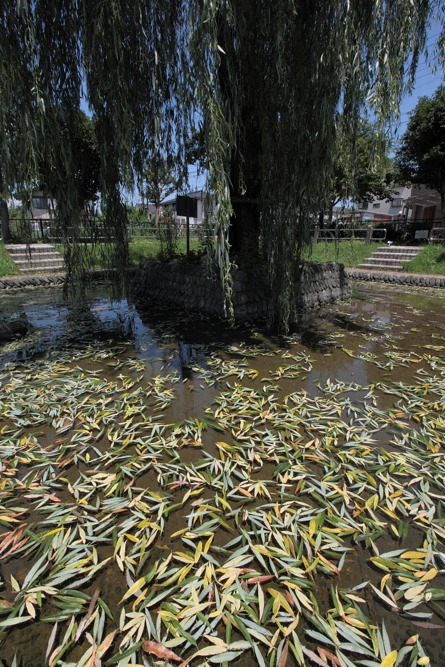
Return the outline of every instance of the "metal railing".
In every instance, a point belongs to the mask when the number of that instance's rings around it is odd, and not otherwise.
[[[335,228],[315,230],[314,242],[325,241],[342,241],[361,240],[369,242],[417,243],[438,243],[445,242],[445,223],[440,219],[436,218],[431,220],[415,219],[401,219],[385,221],[374,221],[375,227],[369,225],[365,227],[344,227],[340,222]]]
[[[314,238],[314,242],[349,241],[358,240],[366,242],[377,242],[381,243],[385,241],[387,236],[387,230],[379,228],[378,229],[360,228],[348,228],[339,226],[335,228],[318,230]]]
[[[112,236],[103,221],[94,217],[83,216],[77,225],[67,229],[63,235],[58,219],[47,219],[25,218],[10,220],[11,242],[16,243],[29,243],[38,242],[61,243],[65,237],[74,238],[78,241],[85,243],[104,243],[112,241]],[[157,227],[149,223],[145,224],[129,223],[127,229],[128,239],[145,239],[162,241],[168,238],[176,240],[185,239],[187,235],[186,223],[180,221],[169,223],[160,223]],[[204,225],[200,224],[190,225],[189,232],[190,238],[204,240],[206,235]]]

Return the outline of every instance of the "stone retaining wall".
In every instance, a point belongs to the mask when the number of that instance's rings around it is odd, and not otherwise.
[[[154,262],[147,263],[138,269],[132,269],[133,282],[136,293],[139,298],[155,299],[181,307],[204,311],[217,315],[223,315],[223,296],[218,282],[209,280],[205,269],[201,264],[193,265],[177,261],[166,264]],[[445,288],[445,276],[379,271],[370,271],[362,269],[345,269],[340,265],[335,263],[317,264],[307,263],[303,275],[301,307],[313,307],[344,298],[348,295],[347,280],[371,281],[413,286]],[[262,273],[258,270],[248,274],[244,271],[238,270],[234,278],[234,299],[236,316],[241,319],[259,318],[267,316],[270,300],[263,280]],[[31,287],[41,287],[64,284],[65,273],[48,275],[28,276],[21,275],[0,278],[0,289],[13,289]],[[91,273],[90,278],[97,279],[107,279],[107,271],[96,271]]]
[[[222,289],[218,278],[209,278],[207,268],[202,264],[192,264],[177,260],[167,263],[147,262],[138,269],[135,280],[135,295],[142,300],[154,300],[194,311],[203,311],[211,315],[224,316],[224,301]],[[344,267],[337,263],[328,263],[322,264],[306,263],[302,272],[301,297],[298,306],[302,308],[316,307],[348,296],[348,285]],[[271,305],[271,297],[263,277],[264,273],[260,268],[247,270],[237,269],[233,274],[233,302],[236,319],[260,319],[268,316]]]
[[[29,287],[41,287],[59,285],[63,285],[66,277],[66,272],[60,273],[35,275],[31,276],[27,275],[21,275],[6,277],[0,277],[0,289],[17,289]],[[87,273],[86,276],[88,280],[107,280],[110,276],[110,270],[95,270]],[[134,274],[136,270],[134,269],[129,269],[130,276]]]
[[[65,280],[65,273],[61,274],[42,275],[34,276],[28,276],[22,275],[7,277],[0,277],[0,289],[10,289],[30,287],[38,287],[54,285],[62,285]]]
[[[427,287],[438,287],[445,288],[445,276],[441,275],[432,275],[396,272],[368,270],[351,268],[346,270],[348,278],[352,280],[382,282],[404,285]]]

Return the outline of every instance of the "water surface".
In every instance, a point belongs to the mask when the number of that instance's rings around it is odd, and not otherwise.
[[[203,649],[192,664],[205,664],[206,652],[215,661],[249,664],[313,664],[343,660],[349,665],[390,663],[443,665],[444,612],[443,500],[444,496],[445,317],[443,292],[361,284],[353,299],[305,315],[290,337],[272,337],[251,323],[232,328],[218,321],[157,306],[110,299],[105,287],[91,289],[86,304],[66,303],[58,287],[2,293],[2,313],[23,313],[32,325],[28,337],[2,347],[0,410],[0,660],[10,666],[14,655],[25,665],[88,665],[93,660],[109,664],[165,664],[152,648],[161,645],[184,659]]]

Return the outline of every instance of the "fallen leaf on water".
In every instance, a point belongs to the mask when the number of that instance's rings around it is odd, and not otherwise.
[[[180,662],[182,661],[182,658],[161,644],[156,642],[150,641],[143,641],[142,648],[144,652],[155,655],[160,658],[166,660],[172,660]]]
[[[277,664],[277,667],[285,667],[287,660],[289,649],[289,645],[287,640],[282,651],[280,658]]]
[[[393,650],[387,655],[385,657],[382,662],[381,661],[380,667],[393,667],[396,661],[398,656],[398,652],[397,650]]]

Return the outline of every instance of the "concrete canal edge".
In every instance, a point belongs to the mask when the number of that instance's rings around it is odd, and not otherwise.
[[[224,301],[221,286],[216,276],[211,278],[204,263],[189,263],[182,260],[174,260],[167,263],[148,261],[136,268],[130,269],[133,291],[136,297],[142,301],[154,300],[192,310],[203,311],[220,317],[224,312]],[[445,288],[445,275],[432,275],[351,268],[345,269],[343,265],[334,262],[320,264],[309,262],[304,267],[301,283],[301,299],[298,305],[302,308],[312,308],[346,298],[349,294],[350,282],[357,281],[383,282],[399,285],[433,288]],[[238,269],[232,273],[235,316],[240,319],[251,319],[267,317],[270,306],[270,296],[263,277],[264,271],[258,267],[253,269]],[[0,277],[0,290],[4,290],[63,285],[65,280],[65,272],[36,275],[23,275]],[[101,269],[88,274],[88,278],[94,281],[107,279],[109,272]]]
[[[358,281],[384,282],[399,285],[404,285],[424,287],[432,287],[445,288],[445,275],[419,274],[415,273],[399,272],[379,270],[372,270],[353,268],[349,268],[345,270],[348,279]]]

